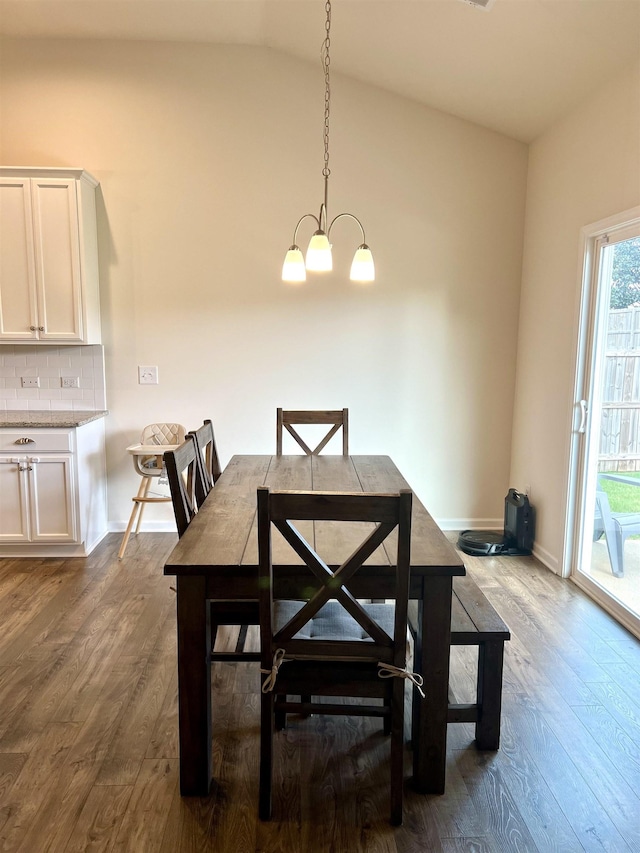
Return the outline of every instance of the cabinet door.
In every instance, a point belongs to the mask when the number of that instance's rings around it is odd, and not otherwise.
[[[33,225],[35,249],[39,340],[74,341],[83,341],[82,302],[78,209],[75,180],[64,178],[32,178]]]
[[[26,459],[0,454],[0,543],[29,542],[28,515],[28,491]]]
[[[34,252],[30,182],[29,178],[1,178],[0,183],[0,341],[27,341],[37,339],[35,256]]]
[[[33,542],[77,542],[73,466],[73,458],[71,454],[47,454],[39,457],[28,457],[29,491],[29,508],[31,535],[29,539]]]

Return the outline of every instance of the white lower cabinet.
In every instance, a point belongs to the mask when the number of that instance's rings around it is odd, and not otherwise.
[[[0,556],[83,556],[89,553],[107,532],[105,467],[104,462],[104,427],[102,421],[93,421],[81,427],[66,429],[48,429],[0,430]]]
[[[72,454],[44,454],[40,456],[18,456],[0,455],[0,543],[15,542],[73,543],[78,541],[75,508],[75,481]]]

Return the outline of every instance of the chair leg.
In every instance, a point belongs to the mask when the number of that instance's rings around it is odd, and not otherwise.
[[[218,627],[218,623],[210,616],[211,621],[210,622],[210,628],[211,632],[210,636],[211,640],[211,653],[213,654],[215,650],[215,645],[217,637]]]
[[[261,820],[270,820],[272,813],[272,794],[271,790],[272,784],[273,742],[274,718],[274,699],[273,692],[261,694],[261,718],[260,741],[260,767],[259,790],[259,816]]]
[[[139,497],[144,501],[147,497],[150,487],[151,482],[151,478],[147,477],[143,479],[142,490],[142,495],[139,494]],[[145,506],[144,502],[141,502],[135,531],[135,535],[139,534],[142,519],[143,511]]]
[[[127,527],[123,536],[123,539],[118,554],[118,560],[122,560],[131,534],[132,529],[136,520],[137,513],[142,505],[134,497],[134,504]]]
[[[248,630],[248,625],[240,625],[238,637],[236,645],[236,653],[243,653],[245,648]]]
[[[616,523],[615,540],[616,566],[612,566],[612,571],[615,577],[624,577],[624,548],[625,536]]]
[[[390,818],[392,825],[402,825],[403,815],[404,756],[404,681],[397,677],[394,681],[391,703],[391,742],[390,777],[391,811]]]
[[[275,731],[283,731],[286,727],[286,713],[278,709],[278,705],[287,700],[287,695],[278,695],[275,699],[274,711],[275,727]]]
[[[305,694],[300,696],[300,699],[301,703],[306,703],[310,704],[312,700],[312,696],[310,695]],[[306,713],[302,715],[303,717],[307,718],[312,715]]]

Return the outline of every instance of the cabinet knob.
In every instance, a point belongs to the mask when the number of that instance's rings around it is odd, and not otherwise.
[[[37,329],[38,328],[34,325],[30,325],[29,329],[32,331],[36,331]]]
[[[27,437],[24,437],[17,439],[14,443],[18,445],[23,445],[32,443],[36,443],[35,442],[32,438]]]
[[[45,327],[43,326],[38,326],[38,330],[42,332],[43,331],[45,330]]]

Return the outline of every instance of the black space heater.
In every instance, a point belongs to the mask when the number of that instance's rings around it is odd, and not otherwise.
[[[500,555],[530,555],[532,551],[534,538],[535,518],[534,508],[530,505],[528,496],[510,488],[505,499],[504,526],[504,532],[469,530],[462,531],[459,535],[457,544],[460,549],[466,553],[475,556]]]

